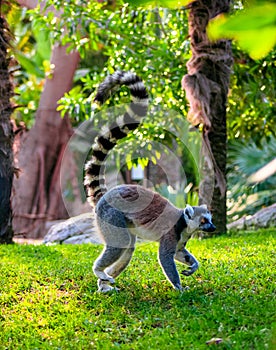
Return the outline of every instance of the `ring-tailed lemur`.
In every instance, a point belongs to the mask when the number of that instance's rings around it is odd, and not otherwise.
[[[92,148],[92,159],[86,164],[85,173],[85,185],[87,189],[88,199],[95,208],[96,220],[99,231],[105,243],[104,249],[93,265],[94,274],[98,277],[98,283],[99,291],[105,292],[113,289],[114,279],[129,265],[135,246],[136,237],[148,240],[159,241],[159,261],[165,275],[175,289],[182,290],[180,278],[175,265],[174,259],[190,267],[181,273],[188,276],[194,273],[198,268],[198,263],[196,259],[185,247],[188,240],[196,230],[211,232],[215,230],[210,213],[205,205],[192,207],[188,204],[185,209],[179,209],[172,205],[169,201],[153,191],[137,185],[121,185],[107,191],[103,171],[105,159],[109,151],[116,145],[117,141],[125,137],[129,132],[137,127],[147,112],[148,106],[148,94],[142,81],[136,74],[129,72],[117,71],[113,74],[108,76],[99,86],[95,99],[99,103],[104,103],[114,89],[124,85],[128,87],[132,96],[132,102],[123,116],[119,116],[109,128],[103,129],[96,138]]]

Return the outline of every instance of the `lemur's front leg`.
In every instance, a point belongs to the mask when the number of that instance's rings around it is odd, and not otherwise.
[[[183,270],[181,273],[186,276],[190,276],[191,275],[198,269],[199,265],[198,261],[196,259],[187,249],[183,248],[181,250],[177,250],[177,251],[174,257],[175,259],[176,260],[180,262],[189,266],[189,269],[187,270]]]
[[[159,256],[159,261],[163,271],[165,275],[170,282],[176,290],[178,290],[182,291],[183,289],[181,285],[180,278],[174,261],[174,257],[176,248],[176,243],[173,238],[172,240],[169,235],[165,235],[160,239]]]

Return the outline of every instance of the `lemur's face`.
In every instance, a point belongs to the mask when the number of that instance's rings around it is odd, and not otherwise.
[[[186,215],[189,219],[188,228],[190,225],[190,230],[200,230],[206,232],[214,232],[216,228],[216,227],[212,222],[212,216],[208,209],[206,205],[196,206],[192,207],[188,205],[185,209],[185,213]]]
[[[212,222],[212,218],[211,213],[207,211],[206,213],[201,216],[200,220],[199,229],[205,232],[214,232],[216,228],[216,227]]]

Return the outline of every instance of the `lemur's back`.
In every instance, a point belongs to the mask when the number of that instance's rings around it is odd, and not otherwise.
[[[96,213],[99,220],[107,220],[117,227],[117,221],[118,213],[122,213],[126,221],[126,226],[139,237],[148,240],[159,240],[161,236],[170,231],[176,224],[181,216],[182,211],[174,206],[166,199],[157,193],[138,185],[121,185],[109,190],[99,201],[96,207]]]

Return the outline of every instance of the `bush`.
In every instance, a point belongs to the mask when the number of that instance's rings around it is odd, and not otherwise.
[[[272,137],[269,140],[263,139],[258,146],[253,140],[247,143],[238,142],[232,142],[229,147],[228,174],[228,201],[229,217],[233,219],[237,219],[245,214],[253,214],[262,207],[270,205],[276,202],[276,175],[271,176],[263,182],[254,184],[248,183],[248,178],[258,170],[275,158],[276,150],[276,138]]]

